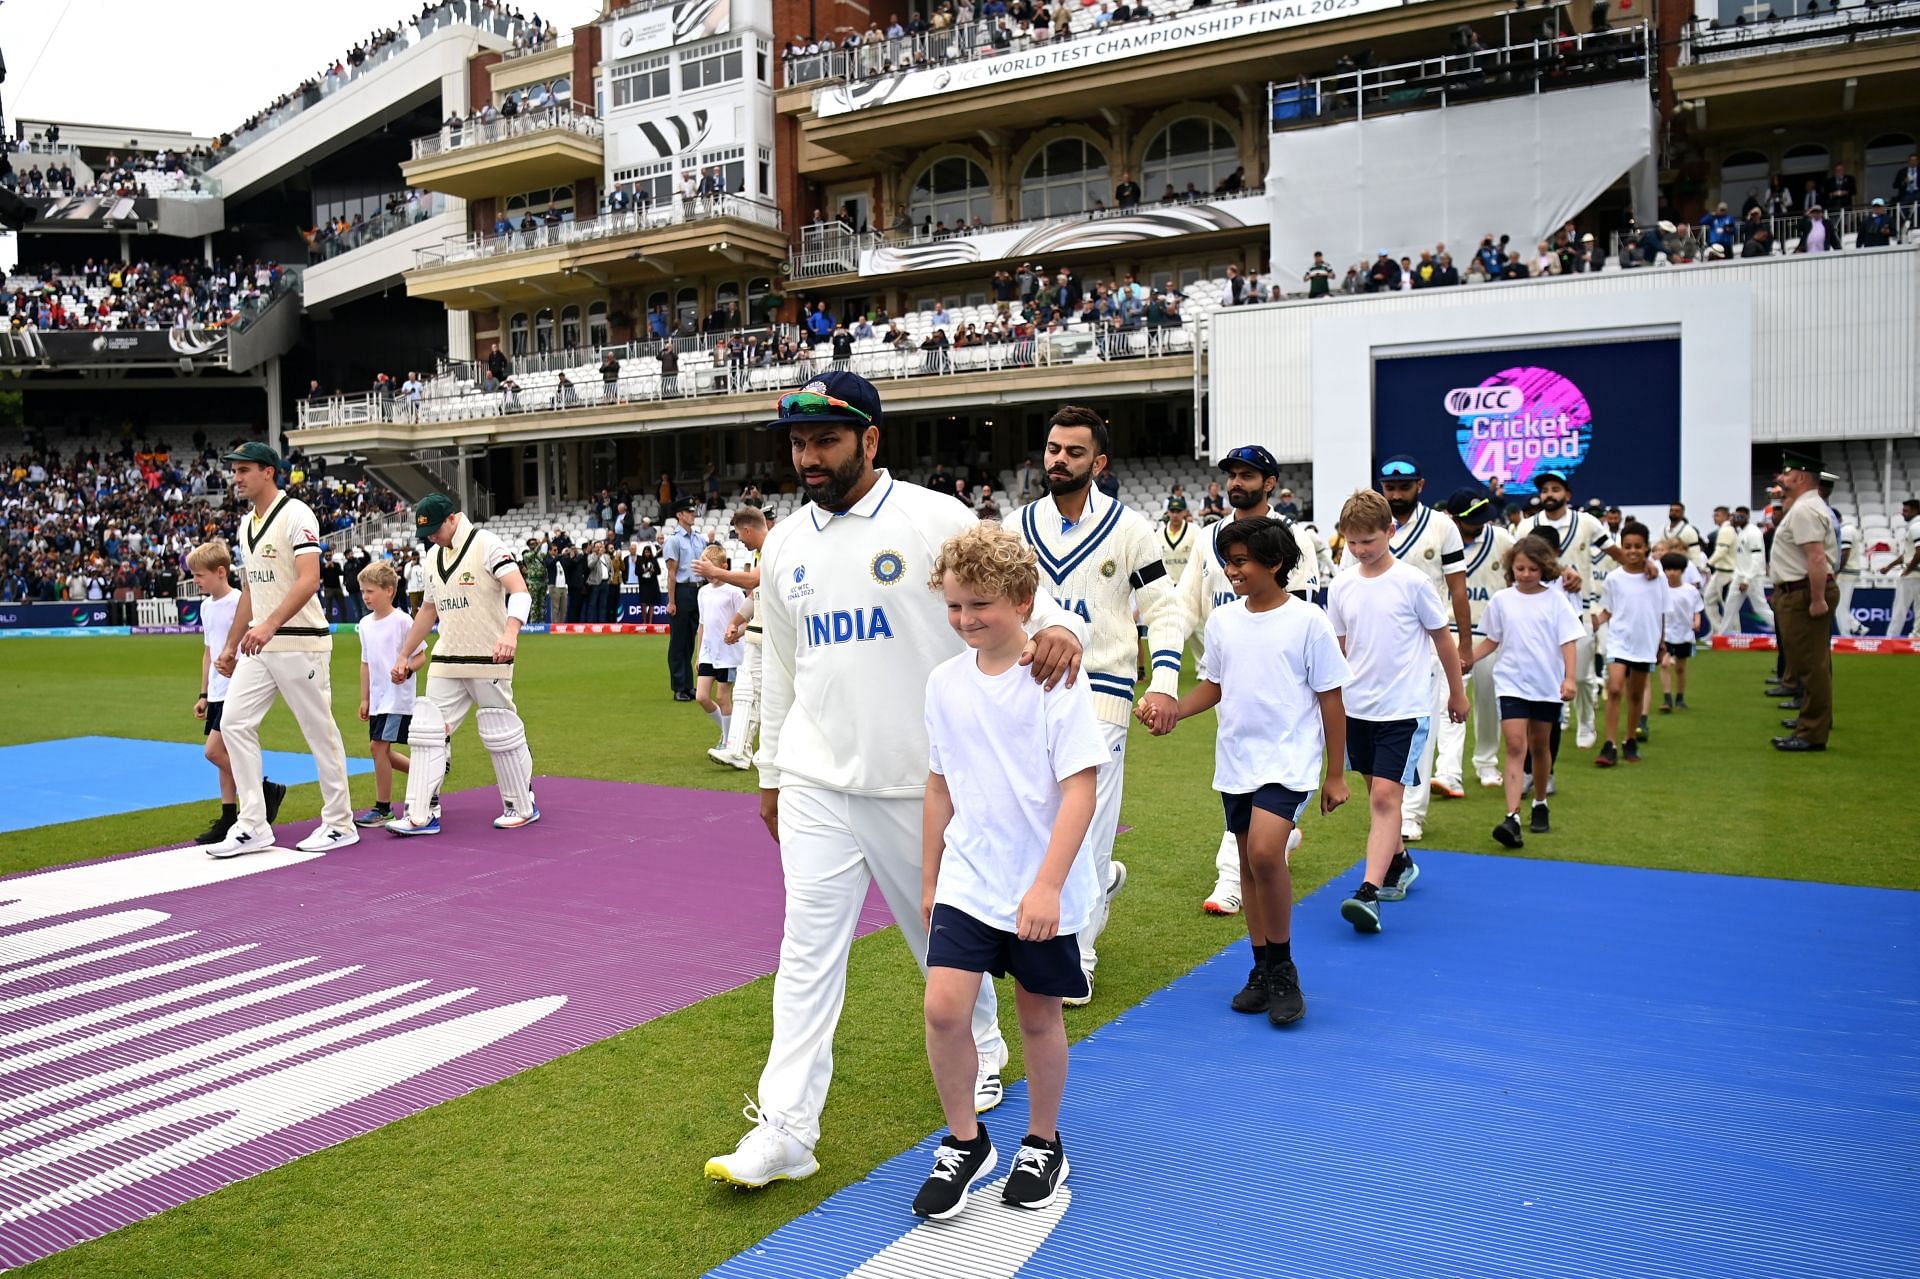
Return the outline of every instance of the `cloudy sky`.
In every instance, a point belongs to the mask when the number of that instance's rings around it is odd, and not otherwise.
[[[0,0],[0,53],[5,57],[7,77],[0,90],[10,138],[17,118],[184,130],[205,136],[223,132],[336,58],[375,28],[397,25],[420,10],[417,0],[329,0],[302,4],[291,0]],[[600,11],[600,0],[515,0],[523,11],[568,28],[594,19]]]

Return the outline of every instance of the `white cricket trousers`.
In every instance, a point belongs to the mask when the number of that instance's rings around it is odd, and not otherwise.
[[[1835,579],[1839,585],[1840,595],[1835,618],[1840,636],[1852,636],[1862,633],[1864,629],[1855,618],[1853,612],[1853,598],[1859,583],[1859,575],[1853,571],[1836,575]]]
[[[1096,802],[1084,853],[1092,859],[1100,894],[1096,901],[1092,921],[1077,937],[1083,970],[1091,979],[1097,964],[1096,943],[1108,921],[1110,904],[1106,890],[1110,880],[1113,848],[1120,820],[1128,727],[1100,721],[1099,726],[1109,751],[1108,762],[1096,771]]]
[[[1713,570],[1708,578],[1703,594],[1703,609],[1710,636],[1724,634],[1728,621],[1727,607],[1732,597],[1734,576],[1730,570]]]
[[[1902,573],[1894,579],[1894,598],[1887,630],[1887,637],[1911,637],[1920,632],[1920,573]],[[1910,609],[1914,615],[1911,624],[1907,620]]]
[[[1501,733],[1494,684],[1494,656],[1476,664],[1466,677],[1474,739],[1473,763],[1477,778],[1501,777]],[[1435,722],[1437,741],[1434,777],[1457,785],[1463,785],[1463,762],[1467,724],[1454,724],[1443,712]]]
[[[785,883],[785,917],[778,969],[774,980],[772,1045],[758,1086],[758,1106],[778,1126],[810,1149],[819,1141],[820,1121],[831,1080],[833,1036],[845,1001],[848,953],[870,882],[877,882],[915,960],[924,973],[929,938],[920,912],[922,896],[922,800],[865,797],[808,785],[787,785],[779,791],[780,854]],[[983,979],[971,1022],[981,1061],[1003,1067],[1008,1051],[999,1029],[994,982]]]
[[[762,657],[762,644],[749,642],[744,645],[744,658],[735,675],[731,716],[725,750],[739,757],[752,757],[759,717],[759,700],[758,687]]]
[[[239,799],[237,827],[251,834],[267,834],[259,727],[277,695],[293,714],[314,759],[323,800],[321,823],[329,829],[350,829],[353,819],[344,745],[330,705],[330,652],[277,652],[240,656],[226,696],[220,729],[228,750]]]
[[[503,805],[523,811],[533,808],[532,763],[523,725],[515,703],[510,678],[456,678],[430,674],[421,696],[416,701],[409,737],[411,759],[406,796],[407,820],[423,826],[429,819],[433,803],[438,799],[450,763],[450,741],[471,708],[475,713],[478,734],[493,762]]]
[[[1776,626],[1775,618],[1766,596],[1763,578],[1756,577],[1742,582],[1738,580],[1726,596],[1725,611],[1723,621],[1726,631],[1740,632],[1742,628],[1741,605],[1743,600],[1749,605],[1765,627],[1773,630]]]
[[[1423,743],[1418,768],[1419,783],[1406,787],[1403,795],[1402,814],[1403,827],[1410,824],[1424,829],[1430,803],[1432,778],[1437,746],[1437,734],[1430,732],[1423,735]],[[1448,722],[1448,685],[1438,657],[1427,643],[1422,646],[1427,649],[1430,686],[1429,720],[1436,725]],[[1449,643],[1452,647],[1453,660],[1457,660],[1457,645],[1449,635]]]

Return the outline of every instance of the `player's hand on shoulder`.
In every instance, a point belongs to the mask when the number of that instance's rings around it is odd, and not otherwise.
[[[1070,687],[1079,673],[1083,656],[1082,646],[1071,632],[1062,627],[1049,627],[1030,637],[1020,659],[1020,664],[1031,667],[1034,679],[1049,689],[1058,686],[1063,678]]]

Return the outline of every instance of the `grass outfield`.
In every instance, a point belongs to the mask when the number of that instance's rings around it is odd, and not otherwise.
[[[921,1048],[917,972],[891,929],[855,943],[818,1176],[751,1195],[701,1181],[700,1163],[739,1138],[741,1094],[755,1087],[770,1026],[767,978],[29,1267],[34,1276],[470,1275],[477,1272],[692,1276],[746,1247],[942,1124]],[[1526,856],[1920,889],[1920,846],[1876,795],[1890,785],[1920,707],[1920,667],[1905,657],[1840,657],[1835,664],[1840,729],[1829,754],[1783,758],[1765,746],[1781,713],[1759,695],[1770,654],[1711,654],[1695,664],[1692,713],[1656,717],[1645,764],[1601,773],[1569,747],[1554,808],[1555,835],[1530,839]],[[1067,1015],[1076,1039],[1243,935],[1240,922],[1201,915],[1221,813],[1210,782],[1211,719],[1156,741],[1136,728],[1123,818],[1134,827],[1116,846],[1131,879],[1106,935],[1096,1003]],[[524,641],[517,686],[539,773],[746,791],[752,779],[705,760],[711,722],[666,693],[663,639],[533,636]],[[0,641],[0,744],[93,733],[198,741],[191,709],[199,641],[188,638]],[[0,840],[0,872],[8,873],[185,839],[205,822],[205,802],[12,833]],[[1330,818],[1311,818],[1294,865],[1297,894],[1315,890],[1358,860],[1366,808],[1356,802]],[[1436,800],[1428,829],[1430,846],[1492,853],[1498,800],[1474,788],[1465,801]],[[335,692],[349,749],[364,752],[365,731],[352,716],[357,678],[352,644],[336,643]],[[448,789],[492,784],[484,751],[461,750]],[[263,732],[269,748],[302,749],[292,718],[276,707]],[[318,815],[316,786],[292,791],[283,816],[294,821]],[[1017,1073],[1021,1067],[1010,999],[1002,1002]],[[372,841],[343,856],[399,855]],[[356,802],[370,798],[372,778],[354,778]],[[1300,955],[1310,997],[1314,956]]]

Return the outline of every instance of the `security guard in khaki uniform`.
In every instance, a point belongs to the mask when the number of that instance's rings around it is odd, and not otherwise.
[[[1798,720],[1790,721],[1791,734],[1773,739],[1773,747],[1784,752],[1825,751],[1832,722],[1832,678],[1830,630],[1840,594],[1835,572],[1838,560],[1838,538],[1831,509],[1818,493],[1820,463],[1789,451],[1784,454],[1778,480],[1788,504],[1774,535],[1769,571],[1774,590],[1774,606],[1787,683],[1801,690]]]

